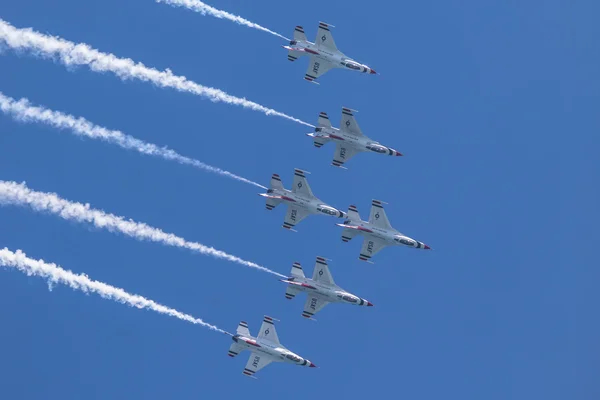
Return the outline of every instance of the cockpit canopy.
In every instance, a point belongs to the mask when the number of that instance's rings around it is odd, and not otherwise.
[[[284,357],[290,360],[295,362],[299,362],[302,361],[302,358],[290,353],[289,353]]]
[[[350,62],[346,61],[342,61],[341,64],[350,69],[355,70],[360,70],[362,69],[361,66],[355,63]]]
[[[375,144],[372,143],[367,145],[367,149],[379,153],[385,153],[388,151],[386,147],[376,144]]]
[[[358,298],[345,294],[341,295],[338,296],[340,297],[344,300],[351,303],[356,303],[358,302]]]
[[[320,205],[317,208],[317,210],[321,212],[329,215],[336,216],[338,215],[338,211],[332,208],[326,206]]]
[[[416,245],[415,244],[415,242],[407,238],[403,237],[396,236],[394,239],[395,241],[405,245],[412,246]]]

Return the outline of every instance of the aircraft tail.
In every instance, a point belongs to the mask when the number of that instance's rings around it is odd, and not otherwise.
[[[231,357],[235,357],[236,356],[244,350],[247,349],[237,343],[232,343],[229,349],[228,355]]]
[[[273,189],[284,189],[280,176],[277,174],[273,174],[270,183],[270,188]]]
[[[328,116],[327,113],[324,112],[320,112],[317,126],[320,127],[324,127],[331,128],[332,126]]]
[[[292,277],[303,278],[305,278],[305,276],[302,268],[300,264],[301,263],[295,262],[294,261],[291,272]]]
[[[295,61],[302,55],[301,52],[296,51],[292,50],[289,50],[288,53],[288,60],[292,62]]]
[[[284,189],[280,178],[278,174],[273,174],[270,183],[270,188],[268,192],[268,193],[273,189]],[[266,209],[268,210],[272,210],[282,202],[282,200],[267,197],[266,202]]]
[[[240,322],[236,330],[237,334],[245,336],[251,337],[250,331],[249,331],[247,323],[244,321],[240,321]]]
[[[308,134],[315,139],[313,143],[315,147],[319,148],[331,140],[327,137],[320,136],[319,132],[321,132],[323,127],[328,128],[332,126],[329,120],[328,115],[324,112],[320,112],[317,123],[317,127],[315,127],[315,134]]]
[[[298,41],[307,41],[303,28],[300,26],[296,26],[294,31],[293,40],[288,43],[292,46],[296,45]],[[288,60],[292,62],[297,60],[301,56],[307,54],[300,51],[288,50]],[[289,49],[291,48],[287,47]]]
[[[294,31],[293,38],[296,41],[307,41],[307,39],[304,30],[302,26],[296,26]]]
[[[354,205],[350,205],[348,211],[347,215],[349,220],[351,221],[355,221],[360,222],[361,220],[359,213],[356,206]]]

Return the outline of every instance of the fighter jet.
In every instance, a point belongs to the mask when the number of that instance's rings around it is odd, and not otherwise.
[[[280,280],[288,284],[285,295],[286,298],[291,300],[300,292],[307,292],[307,299],[301,316],[310,319],[325,306],[330,303],[343,303],[362,306],[374,306],[371,302],[356,296],[348,292],[336,285],[329,270],[325,259],[321,257],[317,257],[312,279],[306,278],[301,267],[300,263],[296,262],[292,265],[291,277]]]
[[[407,236],[394,229],[389,222],[381,201],[377,200],[372,200],[372,206],[368,222],[362,221],[355,205],[349,206],[348,219],[342,224],[335,224],[344,228],[341,237],[344,242],[348,242],[354,237],[358,235],[363,235],[365,239],[362,246],[359,258],[360,260],[372,263],[370,260],[374,255],[387,246],[396,246],[400,245],[427,250],[431,248],[427,245]]]
[[[342,108],[342,116],[340,128],[333,128],[328,116],[325,112],[321,112],[318,119],[318,125],[315,129],[315,133],[306,134],[314,139],[314,146],[319,148],[330,141],[336,142],[336,147],[332,163],[333,166],[344,168],[342,165],[359,152],[371,151],[376,153],[394,156],[402,156],[401,153],[389,147],[384,146],[373,140],[363,134],[354,117],[353,112],[357,112],[348,108]]]
[[[375,70],[348,57],[338,50],[329,29],[332,26],[320,21],[316,38],[314,43],[308,41],[305,35],[304,30],[300,25],[295,27],[293,39],[289,42],[289,46],[283,46],[288,52],[288,60],[293,62],[300,57],[306,55],[310,57],[308,69],[305,75],[304,79],[310,82],[317,83],[315,80],[332,68],[343,68],[364,73],[376,74]]]
[[[270,186],[266,193],[259,194],[267,199],[266,204],[267,210],[272,210],[278,205],[283,202],[287,203],[288,209],[284,220],[283,227],[290,230],[302,220],[311,214],[323,214],[340,218],[346,218],[346,213],[324,203],[319,199],[313,195],[312,191],[305,177],[305,172],[299,169],[294,169],[294,177],[293,186],[291,191],[284,188],[281,180],[278,174],[273,174],[271,179]]]
[[[282,362],[311,367],[316,367],[312,362],[307,359],[301,357],[289,350],[280,343],[275,327],[273,323],[273,317],[265,316],[258,335],[256,338],[251,335],[246,322],[242,321],[239,324],[235,335],[231,335],[234,342],[230,347],[228,355],[233,358],[246,349],[252,353],[242,374],[252,377],[256,372],[273,362]]]

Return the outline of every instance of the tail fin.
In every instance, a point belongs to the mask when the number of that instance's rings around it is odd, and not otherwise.
[[[275,189],[283,189],[283,185],[281,180],[278,174],[273,174],[270,183],[270,188]]]
[[[301,278],[305,278],[302,267],[301,267],[300,263],[296,262],[294,262],[292,267],[291,274],[294,277]]]
[[[294,32],[293,36],[294,40],[299,41],[307,41],[304,30],[302,26],[296,26]]]
[[[361,221],[361,219],[358,211],[356,206],[354,205],[350,205],[348,211],[347,216],[348,214],[348,219],[352,221]]]
[[[244,321],[240,321],[240,322],[237,328],[237,334],[245,336],[251,336],[247,323]]]

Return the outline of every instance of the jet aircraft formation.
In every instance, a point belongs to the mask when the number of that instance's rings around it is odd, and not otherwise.
[[[266,209],[270,211],[284,203],[287,207],[282,227],[294,231],[297,224],[311,214],[324,215],[344,220],[338,226],[342,227],[341,240],[347,242],[360,235],[364,237],[359,259],[370,263],[373,256],[387,246],[403,246],[426,250],[431,249],[428,245],[405,235],[393,228],[388,219],[382,201],[373,198],[368,222],[363,221],[354,204],[345,212],[324,202],[314,195],[306,177],[307,171],[295,168],[291,190],[285,188],[279,175],[273,174],[267,192],[258,194],[266,199]],[[307,295],[302,314],[305,318],[314,320],[313,316],[329,303],[342,303],[360,306],[374,306],[371,302],[339,287],[334,281],[325,258],[317,256],[312,278],[307,278],[299,262],[293,263],[289,278],[280,280],[287,284],[285,298],[291,300],[304,291]],[[325,112],[320,112],[315,130],[307,135],[313,139],[314,146],[319,148],[330,142],[336,143],[331,165],[339,168],[348,169],[343,165],[359,152],[371,152],[392,156],[403,156],[396,150],[381,144],[365,135],[360,128],[354,116],[355,110],[343,106],[340,128],[334,128]],[[313,83],[326,72],[334,68],[343,68],[370,74],[377,74],[373,69],[350,58],[338,50],[330,31],[331,25],[320,22],[315,43],[309,42],[301,26],[296,26],[293,39],[284,48],[288,50],[288,61],[294,61],[303,56],[309,56],[309,64],[304,79]],[[233,340],[228,355],[234,357],[244,350],[249,350],[251,354],[242,374],[252,377],[259,370],[273,362],[282,362],[311,367],[316,367],[311,361],[292,352],[281,344],[275,329],[273,317],[265,316],[258,335],[252,336],[245,321],[239,322],[236,335],[230,334]]]

